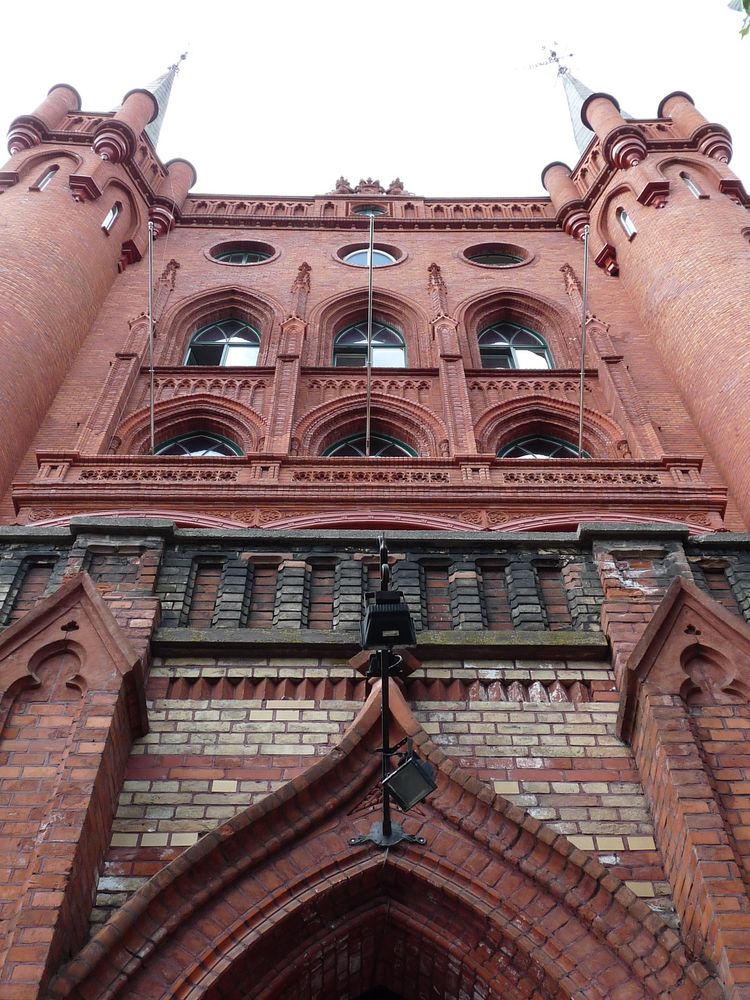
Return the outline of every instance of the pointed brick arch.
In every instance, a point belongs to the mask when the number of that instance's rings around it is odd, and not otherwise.
[[[228,318],[236,318],[244,321],[255,327],[261,334],[259,363],[264,364],[266,358],[274,359],[276,348],[272,341],[282,320],[284,313],[279,303],[266,296],[232,285],[209,289],[182,301],[157,320],[156,364],[178,366],[183,364],[191,336],[202,326]]]
[[[157,403],[154,410],[157,447],[173,437],[190,432],[213,432],[228,438],[237,444],[245,455],[259,450],[265,434],[266,424],[265,419],[253,409],[239,402],[214,397],[207,390],[192,395]],[[116,431],[115,440],[120,442],[117,450],[121,454],[137,454],[148,453],[149,447],[150,416],[148,409],[143,408],[127,418]]]
[[[565,440],[575,445],[577,441],[579,412],[577,406],[564,400],[551,399],[537,392],[519,399],[510,400],[496,405],[485,412],[475,426],[475,434],[480,452],[495,453],[501,448],[522,437],[539,434]],[[583,447],[595,459],[619,459],[616,442],[624,439],[621,429],[608,417],[587,406],[584,411],[584,428]]]
[[[358,959],[369,953],[378,912],[392,920],[405,950],[402,957],[389,954],[393,987],[415,989],[413,949],[419,946],[432,964],[427,980],[443,977],[436,996],[453,997],[460,982],[480,983],[488,1000],[514,986],[515,995],[535,1000],[637,1000],[653,997],[698,1000],[713,983],[699,963],[689,964],[678,936],[598,863],[500,797],[445,757],[429,740],[392,683],[393,738],[407,733],[437,770],[438,791],[403,821],[407,831],[426,836],[426,847],[402,845],[384,855],[370,845],[351,847],[348,838],[367,830],[373,818],[369,807],[380,763],[372,752],[379,742],[379,694],[377,687],[337,748],[311,768],[197,843],[146,884],[56,977],[49,996],[79,1000],[180,998],[190,1000],[291,997],[302,980],[310,983],[309,997],[346,996],[346,989],[326,993],[326,970],[332,967],[351,978]],[[359,941],[351,964],[343,948]]]
[[[326,366],[331,365],[333,354],[333,344],[335,336],[349,325],[363,321],[367,314],[367,298],[366,289],[358,288],[344,294],[331,297],[311,310],[309,318],[309,328],[316,333],[309,341],[306,349],[307,355],[305,363]],[[376,321],[392,325],[401,332],[405,340],[408,369],[428,366],[432,361],[430,348],[421,342],[420,332],[429,329],[429,317],[415,302],[385,289],[375,288],[373,302],[373,316]]]
[[[461,303],[456,310],[455,315],[468,340],[468,365],[477,369],[483,367],[477,338],[480,332],[491,324],[503,321],[510,321],[532,329],[544,337],[552,354],[555,369],[574,367],[577,363],[575,352],[577,332],[575,320],[570,313],[548,298],[518,289],[505,289],[480,293]]]
[[[412,447],[420,458],[438,457],[447,445],[448,434],[443,422],[426,407],[408,400],[395,399],[379,392],[373,392],[371,399],[372,428],[374,433],[385,433]],[[313,409],[301,419],[294,429],[294,436],[299,442],[299,452],[303,455],[320,455],[333,444],[353,434],[364,433],[366,419],[365,396],[359,394],[327,402]]]

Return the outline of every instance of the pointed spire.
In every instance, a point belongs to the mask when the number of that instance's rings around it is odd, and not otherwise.
[[[170,95],[174,80],[179,70],[181,62],[187,58],[187,52],[181,55],[177,62],[169,67],[167,71],[147,86],[146,88],[156,99],[159,109],[156,118],[143,129],[155,148],[156,147],[161,129],[168,105]]]
[[[594,136],[594,132],[584,125],[581,118],[581,112],[584,103],[594,92],[571,74],[567,68],[561,64],[558,68],[558,75],[561,79],[567,101],[575,139],[579,152],[583,153]],[[622,117],[631,120],[633,116],[622,110]]]
[[[573,53],[559,53],[557,42],[553,42],[554,48],[542,47],[550,54],[544,61],[531,65],[532,69],[550,65],[557,66],[557,75],[562,81],[568,106],[575,139],[579,152],[583,153],[594,136],[594,132],[583,124],[581,114],[584,103],[594,92],[571,74],[569,69],[562,60],[572,57]],[[632,119],[631,115],[621,111],[622,116],[627,119]]]
[[[584,151],[595,134],[583,124],[581,118],[581,110],[585,99],[595,93],[576,78],[564,67],[560,65],[558,73],[561,79],[567,101],[576,144],[580,153]]]

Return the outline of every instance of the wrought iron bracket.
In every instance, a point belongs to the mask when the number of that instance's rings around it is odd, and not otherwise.
[[[387,837],[383,834],[382,823],[373,823],[368,834],[350,838],[348,842],[350,847],[358,846],[370,842],[380,848],[388,848],[401,842],[405,842],[420,845],[426,844],[426,838],[407,834],[399,824],[391,823],[391,834]]]

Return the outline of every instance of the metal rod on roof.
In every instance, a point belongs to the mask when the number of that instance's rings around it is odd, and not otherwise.
[[[587,327],[588,268],[588,246],[590,227],[586,225],[583,231],[583,250],[584,254],[583,265],[582,299],[581,314],[581,343],[580,366],[579,407],[578,452],[578,458],[583,459],[583,432],[584,410],[585,362]]]
[[[373,308],[373,262],[375,217],[373,211],[369,215],[368,279],[367,331],[367,376],[365,448],[365,456],[369,458],[371,450],[371,392],[372,370],[372,330]]]
[[[154,287],[153,272],[153,248],[155,229],[154,221],[148,221],[148,343],[149,365],[149,400],[150,422],[150,452],[153,456],[155,449],[155,423],[154,360],[154,313],[153,292]]]

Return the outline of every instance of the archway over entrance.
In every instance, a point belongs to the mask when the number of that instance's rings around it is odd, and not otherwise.
[[[463,771],[432,744],[391,681],[392,743],[407,735],[436,771],[438,790],[401,820],[407,832],[426,838],[424,844],[403,843],[383,853],[355,835],[367,832],[379,809],[380,703],[378,685],[339,745],[331,754],[191,847],[145,885],[53,980],[49,997],[76,1000],[352,1000],[380,987],[403,1000],[596,1000],[700,1000],[711,973],[688,957],[682,942],[639,899],[592,858]]]

